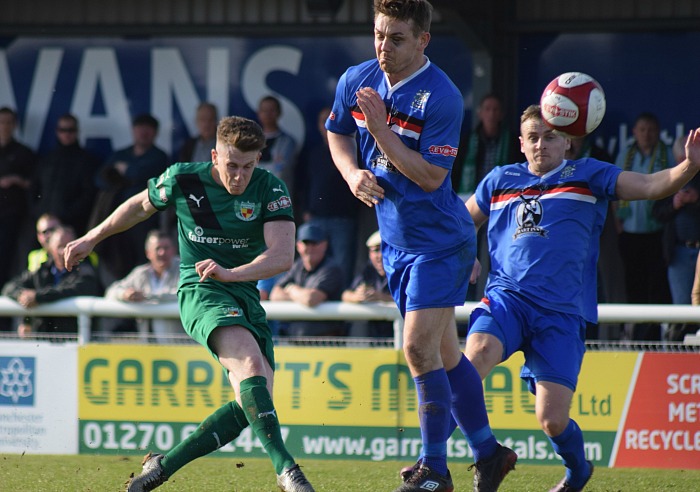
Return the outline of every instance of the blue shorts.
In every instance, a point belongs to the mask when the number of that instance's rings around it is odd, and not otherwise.
[[[504,349],[502,360],[508,359],[514,352],[520,350],[524,353],[525,363],[521,371],[521,378],[527,382],[530,391],[535,394],[535,382],[544,381],[557,383],[575,391],[585,349],[585,340],[586,322],[581,316],[544,309],[515,293],[494,290],[488,293],[488,302],[480,304],[471,314],[469,333],[486,333],[497,337],[503,345]]]
[[[469,281],[475,257],[475,247],[473,243],[467,243],[455,248],[430,254],[410,254],[396,249],[382,242],[383,261],[390,291],[402,315],[405,316],[406,312],[424,309],[460,306],[465,303]]]

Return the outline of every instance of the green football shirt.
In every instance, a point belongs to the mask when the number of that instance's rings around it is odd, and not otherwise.
[[[266,249],[263,227],[265,222],[273,220],[293,220],[292,205],[286,185],[281,180],[265,170],[256,168],[244,193],[238,196],[230,195],[225,188],[216,182],[212,175],[213,162],[196,162],[192,163],[175,163],[157,178],[152,178],[148,184],[149,198],[155,208],[162,211],[170,207],[176,207],[178,238],[181,261],[180,286],[200,280],[194,268],[196,262],[211,258],[224,268],[231,268],[249,263]]]

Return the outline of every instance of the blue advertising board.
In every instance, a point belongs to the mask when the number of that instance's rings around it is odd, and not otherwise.
[[[271,94],[277,96],[282,102],[281,126],[295,138],[300,147],[319,137],[315,132],[317,111],[332,101],[337,80],[347,67],[374,56],[372,35],[364,36],[270,38],[200,37],[108,38],[42,38],[22,37],[4,40],[0,54],[0,105],[16,108],[21,118],[18,138],[40,152],[47,150],[55,141],[53,130],[57,118],[66,111],[75,114],[81,122],[81,139],[88,148],[104,157],[112,150],[131,144],[130,120],[137,114],[148,111],[160,120],[159,147],[173,155],[187,136],[195,134],[195,108],[201,101],[211,101],[217,105],[220,115],[235,114],[254,118],[259,98]],[[435,36],[426,52],[433,62],[445,70],[465,96],[471,93],[472,59],[466,45],[456,37]]]

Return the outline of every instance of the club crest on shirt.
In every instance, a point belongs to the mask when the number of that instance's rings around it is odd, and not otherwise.
[[[429,90],[419,90],[415,95],[413,100],[411,104],[411,108],[419,111],[423,111],[431,93]]]
[[[251,221],[258,217],[261,208],[261,204],[245,201],[239,202],[237,199],[234,203],[236,217],[243,221]]]
[[[562,171],[561,170],[560,178],[563,179],[570,178],[573,176],[576,169],[576,165],[566,165]]]
[[[525,235],[536,235],[547,238],[548,232],[539,226],[542,220],[544,211],[540,200],[541,192],[535,195],[522,193],[519,197],[521,201],[516,208],[516,221],[518,226],[513,236],[514,240]]]

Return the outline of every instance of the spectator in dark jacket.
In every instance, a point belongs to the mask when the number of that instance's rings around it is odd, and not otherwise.
[[[62,223],[73,227],[77,234],[84,234],[93,206],[96,193],[94,177],[100,166],[98,158],[81,147],[78,140],[79,134],[79,127],[77,118],[69,113],[59,117],[55,128],[58,145],[41,160],[38,169],[33,191],[34,201],[34,217],[38,218],[43,214],[48,213],[58,216]]]

